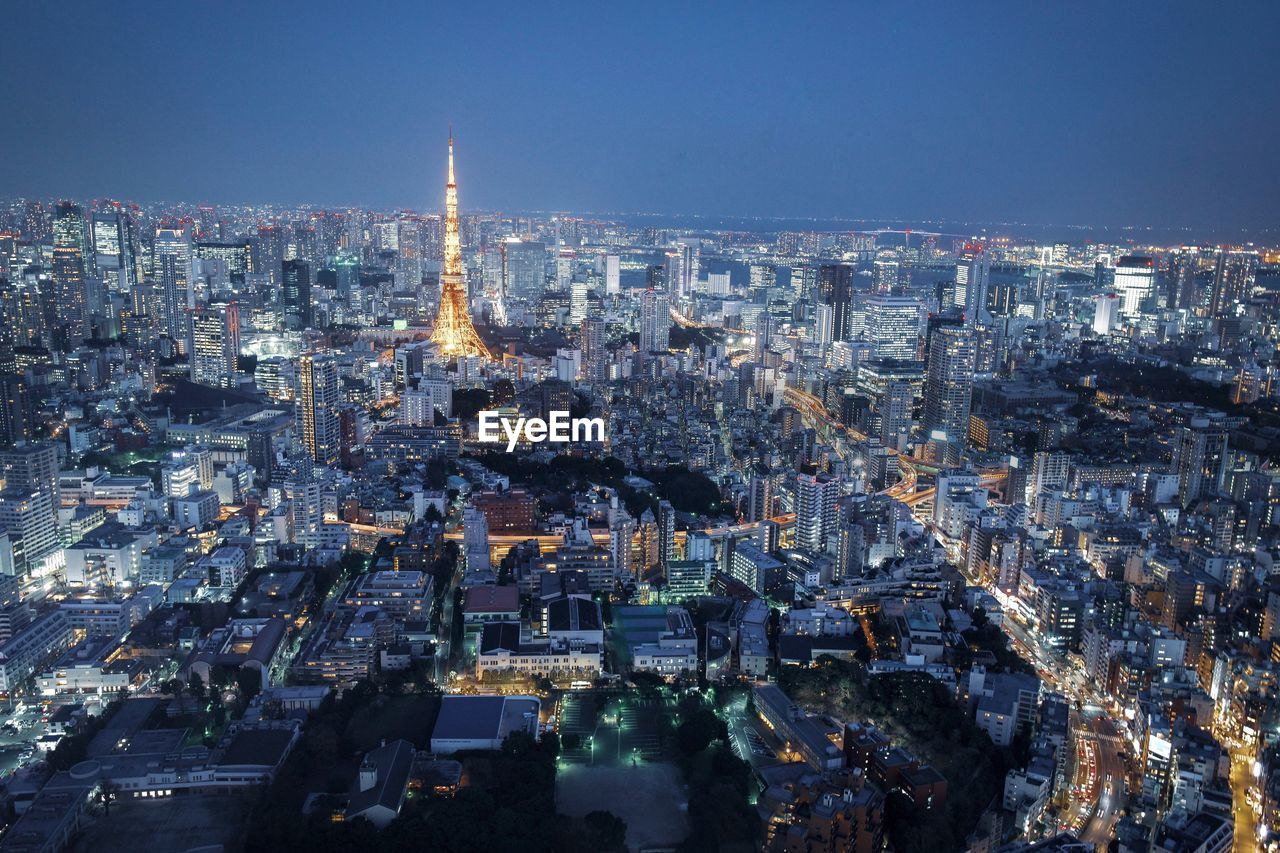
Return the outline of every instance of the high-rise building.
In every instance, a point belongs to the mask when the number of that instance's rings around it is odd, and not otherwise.
[[[503,293],[510,299],[531,301],[538,299],[546,288],[546,247],[544,243],[531,240],[525,240],[514,236],[506,238],[501,244]]]
[[[849,340],[853,294],[854,266],[847,264],[824,264],[819,268],[818,283],[818,293],[820,301],[831,308],[831,341]]]
[[[1234,314],[1237,305],[1249,297],[1254,287],[1260,257],[1254,252],[1224,251],[1219,254],[1215,268],[1210,308],[1213,316],[1226,316]]]
[[[754,523],[769,519],[773,514],[774,498],[772,484],[772,478],[766,470],[761,469],[752,471],[747,484],[747,490],[744,511],[745,521]]]
[[[1196,247],[1184,247],[1171,254],[1162,289],[1164,294],[1162,300],[1164,307],[1171,309],[1192,309],[1201,304],[1201,261],[1203,256]]]
[[[941,326],[933,329],[929,349],[925,386],[923,427],[925,440],[946,444],[949,453],[957,454],[962,450],[968,427],[974,378],[976,355],[973,330],[967,327]]]
[[[966,324],[971,326],[989,323],[992,319],[987,304],[990,285],[990,266],[988,256],[981,246],[969,250],[956,264],[956,304],[962,306]]]
[[[1139,316],[1155,294],[1155,264],[1152,258],[1144,256],[1123,256],[1117,260],[1114,277],[1114,290],[1120,298],[1120,314],[1126,318]]]
[[[303,446],[311,459],[321,464],[332,465],[338,461],[340,446],[340,428],[337,408],[340,402],[337,364],[332,356],[321,354],[306,354],[300,359],[298,372],[299,392],[297,403],[297,418]]]
[[[0,473],[3,477],[5,488],[13,488],[23,492],[37,491],[48,495],[50,500],[50,519],[56,524],[57,508],[61,502],[59,478],[58,446],[50,442],[20,444],[0,451]]]
[[[772,345],[773,340],[774,318],[767,309],[760,312],[755,322],[755,334],[753,350],[753,359],[758,362],[763,362]]]
[[[1119,315],[1120,297],[1114,293],[1107,293],[1095,297],[1094,302],[1095,307],[1092,327],[1095,334],[1104,336],[1109,334],[1116,329],[1119,323]]]
[[[915,388],[912,383],[902,380],[890,380],[885,385],[884,390],[877,402],[877,411],[880,421],[880,440],[884,446],[902,450],[905,440],[909,437],[913,423],[912,412],[915,396]]]
[[[52,269],[55,286],[55,313],[60,331],[68,346],[77,345],[87,332],[86,319],[85,290],[86,261],[88,250],[84,213],[79,206],[66,202],[58,204],[53,227],[54,241]]]
[[[663,352],[669,350],[671,318],[669,298],[665,292],[650,288],[643,293],[640,300],[639,348],[642,353]]]
[[[20,376],[11,373],[0,375],[0,444],[9,445],[30,440],[33,434],[32,413],[30,392],[25,380]]]
[[[158,317],[162,331],[172,340],[185,342],[186,315],[196,305],[192,266],[193,246],[189,226],[184,225],[175,227],[157,227],[153,243],[152,275],[159,285],[160,308]]]
[[[1172,467],[1178,478],[1180,503],[1184,508],[1192,505],[1202,498],[1217,494],[1223,486],[1228,456],[1229,429],[1219,421],[1204,417],[1193,417],[1189,423],[1177,428],[1174,438]]]
[[[136,281],[136,269],[133,251],[132,222],[126,214],[116,208],[94,212],[92,219],[94,266],[98,276],[104,279],[111,290],[126,293]]]
[[[281,289],[282,303],[286,326],[293,329],[305,329],[313,326],[313,309],[311,293],[311,270],[308,261],[297,259],[282,261],[282,285]]]
[[[40,572],[60,547],[58,532],[56,507],[48,492],[11,486],[0,492],[0,531],[6,531],[14,553],[14,573],[24,577]]]
[[[820,553],[826,552],[829,536],[834,532],[836,499],[838,495],[838,481],[824,473],[812,474],[798,474],[796,480],[796,507],[795,540],[797,547]]]
[[[582,367],[584,381],[593,386],[608,381],[608,353],[605,343],[604,319],[597,316],[589,316],[584,319],[581,329]]]
[[[692,293],[694,285],[699,277],[699,251],[700,241],[695,238],[678,238],[667,256],[667,283],[670,295],[677,300],[686,298]]]
[[[470,314],[463,266],[457,206],[457,188],[454,171],[453,141],[450,134],[448,150],[448,174],[446,188],[446,208],[440,302],[430,339],[439,348],[440,354],[448,358],[463,356],[476,356],[488,359],[492,356],[474,328]]]
[[[611,296],[620,294],[620,256],[613,254],[608,254],[605,258],[605,294]]]
[[[233,301],[199,306],[191,313],[190,330],[190,357],[189,368],[192,381],[207,385],[226,387],[234,385],[240,342],[240,319],[238,303]]]
[[[665,500],[660,500],[657,518],[657,531],[658,563],[665,578],[669,563],[676,559],[675,534],[675,511],[673,505]]]
[[[867,302],[867,332],[873,344],[874,357],[902,360],[915,360],[919,353],[919,338],[922,312],[920,302],[916,298],[878,294]]]

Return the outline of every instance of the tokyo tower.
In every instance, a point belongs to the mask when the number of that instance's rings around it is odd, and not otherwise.
[[[448,177],[446,188],[446,214],[444,236],[444,259],[439,309],[430,338],[431,342],[437,345],[441,354],[448,357],[473,356],[492,357],[476,331],[469,312],[463,272],[457,205],[457,189],[454,173],[452,133],[449,134]]]

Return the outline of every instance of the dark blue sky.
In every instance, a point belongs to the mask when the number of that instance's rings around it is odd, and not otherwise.
[[[641,211],[774,216],[937,218],[1042,223],[1149,224],[1258,229],[1280,224],[1275,146],[1280,137],[1280,52],[1274,48],[1280,4],[1060,3],[939,3],[597,4],[364,2],[11,2],[6,3],[0,62],[0,195],[60,196],[440,207],[446,125],[456,128],[462,207],[513,210]]]

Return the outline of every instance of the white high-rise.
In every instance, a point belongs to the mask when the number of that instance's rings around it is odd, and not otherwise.
[[[1152,258],[1141,256],[1123,256],[1116,262],[1114,278],[1114,290],[1120,298],[1120,314],[1126,318],[1140,315],[1144,307],[1155,294],[1155,265]]]
[[[880,294],[871,298],[867,305],[867,332],[873,344],[875,357],[903,360],[915,360],[918,356],[922,305],[915,297],[892,296]]]

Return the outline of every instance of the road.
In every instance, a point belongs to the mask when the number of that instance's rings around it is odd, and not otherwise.
[[[1232,794],[1232,808],[1235,832],[1232,853],[1255,853],[1259,848],[1257,837],[1257,816],[1251,798],[1257,796],[1258,782],[1253,773],[1254,760],[1251,754],[1242,750],[1232,750],[1229,781]]]
[[[1079,730],[1079,740],[1089,744],[1095,758],[1096,776],[1096,785],[1091,798],[1094,805],[1092,817],[1081,836],[1082,840],[1104,850],[1114,834],[1114,829],[1126,801],[1126,783],[1127,769],[1119,751],[1122,741],[1113,723],[1106,715],[1099,713],[1091,716]]]

